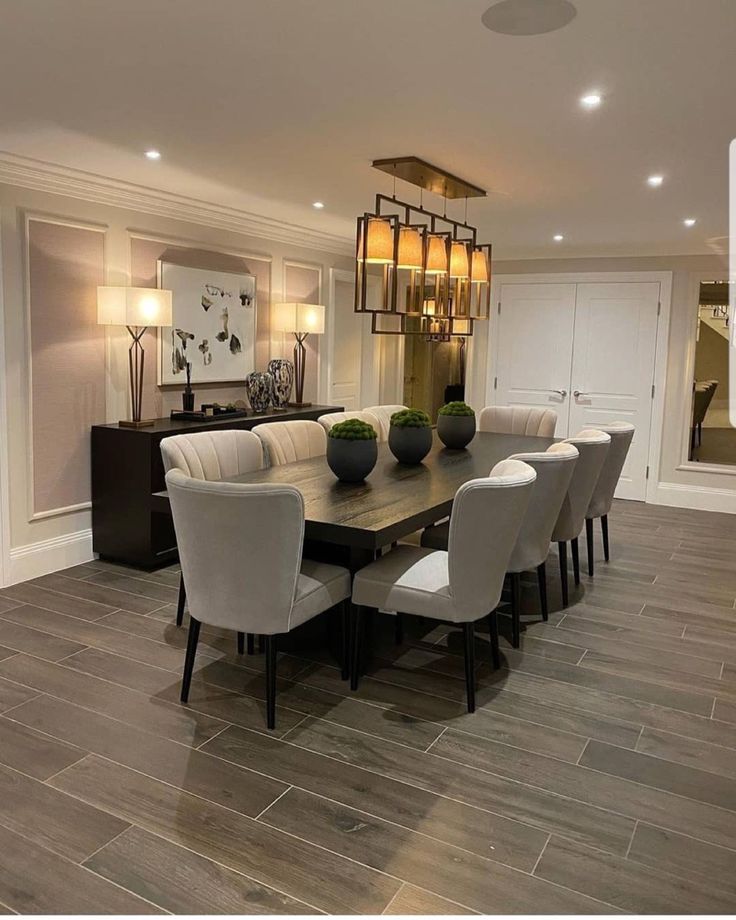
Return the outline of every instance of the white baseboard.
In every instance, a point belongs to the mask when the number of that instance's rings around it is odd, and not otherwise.
[[[704,487],[668,482],[660,482],[657,486],[653,503],[697,510],[720,512],[736,514],[736,490]]]
[[[77,532],[11,549],[8,584],[11,585],[93,560],[94,556],[92,548],[92,532],[90,528]]]

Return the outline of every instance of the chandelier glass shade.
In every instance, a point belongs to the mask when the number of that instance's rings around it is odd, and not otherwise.
[[[490,310],[491,246],[477,243],[477,230],[470,225],[385,195],[377,195],[375,211],[365,213],[357,220],[355,313],[372,314],[372,332],[382,334],[438,334],[441,325],[441,335],[472,336],[474,321],[488,319]]]

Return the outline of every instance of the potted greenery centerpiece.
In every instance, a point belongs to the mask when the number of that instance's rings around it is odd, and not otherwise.
[[[432,444],[432,433],[430,419],[425,411],[408,408],[395,413],[391,416],[388,443],[390,449],[398,461],[407,464],[420,464],[431,448]]]
[[[464,449],[474,436],[476,431],[476,422],[474,410],[463,401],[454,401],[446,404],[439,409],[437,425],[437,434],[447,448],[456,449]]]
[[[328,433],[326,457],[328,465],[337,478],[343,482],[361,482],[373,469],[377,460],[377,433],[371,425],[359,419],[353,418],[334,424]]]

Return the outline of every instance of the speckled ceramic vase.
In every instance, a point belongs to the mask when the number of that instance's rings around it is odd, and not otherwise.
[[[267,368],[273,379],[273,406],[275,410],[284,411],[287,407],[291,394],[294,378],[294,363],[287,359],[280,358],[269,361]]]
[[[263,413],[267,411],[273,402],[274,396],[274,382],[273,377],[270,373],[254,371],[247,375],[245,379],[245,386],[246,392],[251,408],[254,413]]]

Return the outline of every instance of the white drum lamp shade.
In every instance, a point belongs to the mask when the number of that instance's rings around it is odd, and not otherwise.
[[[274,305],[272,313],[272,323],[274,331],[280,332],[293,333],[296,339],[294,350],[295,383],[296,401],[290,405],[297,407],[305,407],[312,404],[303,402],[303,394],[305,371],[306,351],[303,343],[309,333],[323,334],[325,322],[325,306],[317,304],[291,303],[279,303]]]

